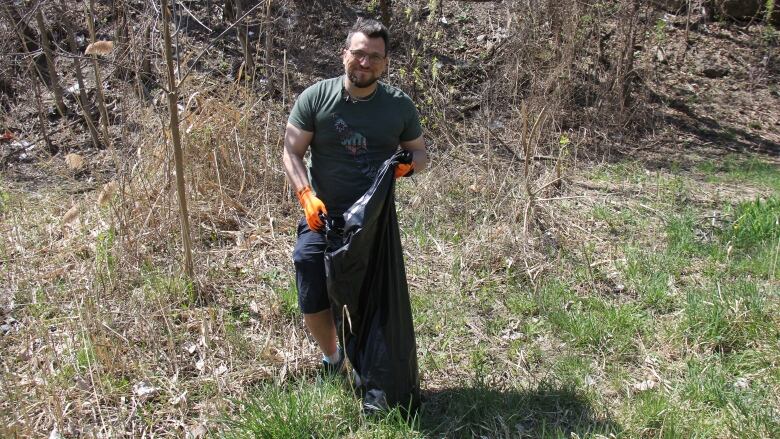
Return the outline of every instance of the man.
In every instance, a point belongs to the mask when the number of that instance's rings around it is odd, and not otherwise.
[[[388,67],[388,31],[380,22],[360,18],[349,31],[342,57],[345,75],[321,81],[306,89],[298,98],[289,117],[285,134],[283,161],[287,176],[306,214],[298,226],[298,238],[293,255],[300,306],[307,327],[323,353],[323,364],[326,370],[336,371],[342,369],[344,354],[337,344],[337,336],[326,288],[324,257],[326,242],[321,215],[325,215],[337,222],[343,221],[342,214],[369,189],[382,163],[394,154],[399,146],[412,154],[412,163],[397,165],[395,172],[396,178],[421,171],[427,166],[427,156],[418,114],[412,100],[398,89],[378,81]],[[311,146],[311,185],[303,157]]]

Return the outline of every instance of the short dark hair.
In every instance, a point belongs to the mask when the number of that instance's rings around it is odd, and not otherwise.
[[[352,36],[356,33],[362,33],[371,38],[382,38],[385,45],[385,56],[389,51],[389,33],[386,27],[380,22],[376,20],[367,18],[358,18],[357,20],[350,29],[346,41],[345,48],[349,49]]]

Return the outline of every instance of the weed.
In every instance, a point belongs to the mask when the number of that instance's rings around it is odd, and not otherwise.
[[[728,429],[735,437],[775,437],[780,430],[780,423],[768,404],[770,396],[764,387],[752,385],[743,377],[733,375],[723,368],[723,358],[720,354],[701,359],[692,359],[688,361],[685,382],[682,388],[682,397],[693,405],[695,409],[707,412],[724,414],[722,422],[717,422],[718,416],[709,416],[707,428],[715,435],[723,435],[722,431],[718,434],[718,430]]]
[[[281,312],[285,316],[292,319],[300,315],[300,310],[298,304],[298,299],[297,288],[294,282],[290,281],[285,288],[276,289],[277,296],[279,300]]]
[[[579,355],[569,355],[558,359],[554,364],[553,369],[558,380],[564,384],[573,388],[583,388],[586,384],[585,379],[591,371],[590,362],[587,357]]]
[[[297,287],[294,279],[290,273],[286,273],[276,269],[272,269],[260,274],[261,282],[270,288],[274,293],[275,304],[282,315],[289,319],[293,319],[300,315],[300,310],[298,304],[298,300]]]
[[[359,403],[341,383],[336,380],[322,380],[315,383],[300,382],[283,385],[269,383],[257,388],[248,399],[240,403],[239,413],[224,419],[223,423],[226,427],[224,438],[294,438],[311,437],[334,438],[359,435],[363,437],[418,437],[413,428],[397,410],[372,418],[361,417]]]
[[[2,187],[0,187],[0,214],[7,212],[10,208],[11,198],[11,193],[6,190]]]
[[[665,19],[658,19],[656,22],[654,35],[655,39],[658,44],[662,44],[666,41],[667,35],[667,27],[668,25]]]
[[[116,230],[112,227],[107,230],[99,233],[96,239],[95,262],[97,269],[98,280],[104,285],[104,288],[112,283],[112,279],[115,277],[116,267],[116,260],[113,251],[116,235]]]
[[[646,251],[630,247],[626,252],[626,263],[619,266],[622,270],[630,290],[636,292],[640,301],[647,307],[661,313],[670,313],[679,306],[676,292],[671,284],[680,263],[675,260],[674,256],[662,253]]]
[[[697,226],[696,219],[690,210],[687,210],[681,214],[673,216],[668,222],[666,228],[668,246],[667,251],[667,255],[675,255],[687,258],[703,253],[704,249],[696,233]]]
[[[777,278],[780,271],[778,263],[778,253],[780,253],[780,197],[772,196],[766,199],[740,203],[733,207],[731,214],[733,220],[724,227],[718,231],[719,236],[723,246],[728,247],[727,254],[734,248],[735,260],[732,265],[739,272],[751,273],[762,278],[772,279]]]
[[[526,317],[534,316],[539,314],[539,303],[531,290],[511,288],[509,290],[504,298],[504,304],[513,316]]]
[[[674,404],[669,396],[657,391],[647,391],[636,395],[631,402],[631,432],[628,436],[665,438],[694,437],[699,430],[695,424],[683,420],[680,413],[682,409]]]
[[[609,356],[618,360],[627,360],[633,357],[636,351],[635,337],[640,336],[645,332],[647,326],[645,314],[639,309],[632,305],[615,305],[593,298],[577,300],[568,311],[555,311],[549,315],[549,319],[553,326],[567,336],[576,346],[586,348],[594,352]]]
[[[780,197],[773,196],[765,200],[757,199],[751,202],[740,203],[734,210],[734,220],[730,228],[724,231],[723,238],[739,248],[744,249],[766,243],[774,244],[780,235]]]
[[[142,279],[141,290],[143,294],[142,301],[152,303],[178,303],[182,304],[192,297],[192,287],[182,276],[172,276],[155,269],[146,269],[142,274]]]
[[[767,302],[767,294],[758,287],[755,283],[745,279],[741,279],[722,284],[717,282],[704,289],[693,289],[688,292],[684,318],[681,329],[691,341],[711,352],[733,352],[753,347],[762,339],[772,334],[776,337],[778,332],[773,302]]]
[[[591,176],[594,180],[631,183],[635,184],[647,180],[647,175],[643,167],[637,162],[623,162],[619,163],[602,165],[597,167],[591,172]]]
[[[587,397],[566,384],[562,386],[545,381],[525,389],[511,386],[502,391],[484,387],[457,387],[429,395],[429,400],[420,416],[420,426],[429,436],[455,438],[490,437],[535,437],[554,438],[589,437],[619,432],[621,428],[613,423],[599,419],[599,414],[594,412]]]

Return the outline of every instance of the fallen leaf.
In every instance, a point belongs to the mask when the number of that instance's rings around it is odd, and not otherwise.
[[[112,41],[97,41],[88,45],[85,51],[85,54],[90,55],[94,54],[97,55],[107,55],[113,51],[114,45]]]
[[[142,403],[147,401],[153,398],[159,393],[159,389],[153,386],[149,383],[144,381],[140,381],[133,386],[133,393],[138,399]]]
[[[6,129],[3,135],[1,136],[0,137],[0,142],[9,142],[13,140],[14,139],[14,135],[10,131]]]
[[[736,389],[740,390],[744,390],[748,388],[750,383],[748,379],[743,377],[741,377],[736,380],[734,384],[733,384]]]
[[[78,154],[74,153],[70,153],[65,156],[65,160],[66,164],[71,171],[77,171],[81,169],[84,165],[84,160],[82,156]]]
[[[100,206],[105,206],[111,199],[118,188],[118,184],[115,180],[110,182],[105,184],[99,193],[97,201]]]
[[[171,399],[170,402],[173,406],[182,406],[186,404],[187,399],[186,397],[187,391],[185,390],[184,392],[177,396]]]
[[[202,425],[198,425],[189,429],[189,430],[186,434],[186,439],[200,439],[205,437],[207,432],[206,427]]]
[[[50,280],[48,281],[59,280],[64,279],[67,274],[73,269],[74,265],[69,263],[59,268],[52,270],[46,274],[45,279]]]
[[[194,343],[189,343],[185,345],[185,347],[186,351],[190,354],[194,354],[197,350],[197,345]]]
[[[639,382],[634,384],[633,386],[634,390],[639,391],[643,391],[650,390],[656,387],[657,383],[655,381],[651,380],[644,380],[646,381]]]
[[[73,222],[74,220],[78,218],[79,214],[79,210],[78,205],[73,205],[64,215],[62,218],[62,223],[65,224]]]

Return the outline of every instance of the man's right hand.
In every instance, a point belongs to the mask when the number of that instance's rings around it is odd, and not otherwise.
[[[310,230],[315,231],[319,231],[323,229],[324,223],[319,214],[327,215],[327,211],[323,202],[313,194],[311,187],[307,185],[302,189],[297,192],[297,196],[300,203],[304,210],[307,223]]]

